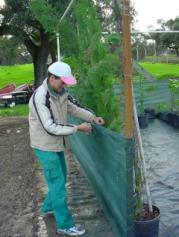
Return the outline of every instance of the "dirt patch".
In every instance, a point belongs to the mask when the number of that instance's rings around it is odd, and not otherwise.
[[[0,237],[42,237],[46,236],[51,237],[56,237],[55,230],[56,230],[54,217],[52,216],[39,222],[42,218],[39,217],[39,211],[43,196],[46,191],[46,186],[42,177],[42,171],[37,165],[36,160],[29,145],[29,135],[28,122],[26,118],[12,118],[0,118],[0,181]],[[95,195],[86,177],[72,153],[69,150],[66,154],[68,169],[68,180],[67,184],[68,200],[70,208],[76,222],[84,225],[87,231],[84,237],[104,237],[113,237],[112,231],[110,226],[104,215],[99,203],[96,199]],[[47,230],[47,235],[44,234]],[[44,226],[40,225],[44,223]]]
[[[29,146],[29,141],[28,126],[27,119],[7,118],[0,118],[0,181],[0,194],[1,192],[0,201],[0,237],[28,237],[35,236],[34,233],[35,231],[33,226],[34,210],[34,184],[35,180],[34,157],[31,150]]]

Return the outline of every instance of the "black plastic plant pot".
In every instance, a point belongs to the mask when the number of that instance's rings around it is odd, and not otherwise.
[[[158,237],[159,235],[159,227],[160,213],[159,209],[155,206],[153,206],[154,213],[155,212],[159,214],[153,219],[149,220],[147,220],[135,221],[134,228],[134,237]]]
[[[179,128],[179,115],[175,114],[173,114],[172,123],[172,124],[175,128]]]
[[[169,113],[167,112],[160,112],[159,115],[160,113],[159,119],[161,119],[163,121],[167,122],[168,124],[169,120],[169,115],[168,117]]]
[[[148,115],[148,117],[149,121],[153,121],[155,118],[155,109],[146,108],[144,111],[146,112],[144,113]]]
[[[173,113],[168,113],[168,123],[173,126],[174,126],[175,120],[175,114]]]
[[[162,114],[163,113],[159,112],[157,113],[156,114],[156,118],[161,119],[162,115]]]
[[[143,129],[147,128],[148,124],[148,117],[145,113],[145,115],[139,115],[138,118],[140,128]]]

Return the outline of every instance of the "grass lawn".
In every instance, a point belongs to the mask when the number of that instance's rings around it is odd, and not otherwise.
[[[15,83],[16,85],[17,86],[18,86],[25,83],[32,84],[34,79],[33,72],[33,65],[31,64],[24,64],[24,65],[4,66],[0,66],[0,88],[1,88],[9,84]],[[16,106],[12,108],[8,108],[0,107],[0,116],[27,116],[28,114],[28,105],[16,105]]]
[[[6,66],[0,66],[0,88],[1,88],[9,84],[14,83],[18,86],[25,83],[32,84],[34,79],[33,72],[33,65],[31,64],[26,64],[22,65]]]
[[[159,79],[166,79],[175,78],[179,78],[179,64],[171,64],[159,63],[143,62],[138,63],[147,71],[156,78]]]
[[[27,116],[28,114],[28,105],[16,105],[15,107],[11,108],[5,108],[1,107],[0,110],[0,116]]]

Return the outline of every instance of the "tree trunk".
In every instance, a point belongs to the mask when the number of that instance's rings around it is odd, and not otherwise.
[[[34,84],[35,88],[36,88],[41,85],[46,76],[47,68],[47,63],[49,52],[49,43],[47,34],[41,32],[41,44],[37,51],[36,52],[35,51],[33,55],[34,73],[34,77],[35,79]]]
[[[177,48],[175,48],[175,51],[178,58],[179,56],[179,49]]]
[[[58,61],[57,60],[57,45],[56,38],[52,38],[51,36],[50,45],[50,53],[52,62]]]
[[[40,57],[38,57],[34,59],[33,58],[34,72],[34,79],[35,77],[34,84],[35,88],[39,87],[42,83],[46,76],[47,67],[46,65],[46,61],[48,61],[43,59],[45,58],[43,58],[39,56]]]
[[[39,35],[40,41],[40,46],[36,44],[28,37],[27,36],[24,42],[24,43],[27,49],[31,55],[32,57],[34,68],[34,84],[35,88],[36,88],[41,85],[46,76],[47,66],[47,61],[50,50],[49,43],[49,39],[47,34],[42,31],[38,32],[41,34]]]

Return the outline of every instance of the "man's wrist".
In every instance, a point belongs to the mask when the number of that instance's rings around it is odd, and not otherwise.
[[[95,116],[92,120],[92,122],[96,123],[96,118]]]
[[[79,127],[80,126],[74,125],[74,133],[76,133],[78,131]]]

